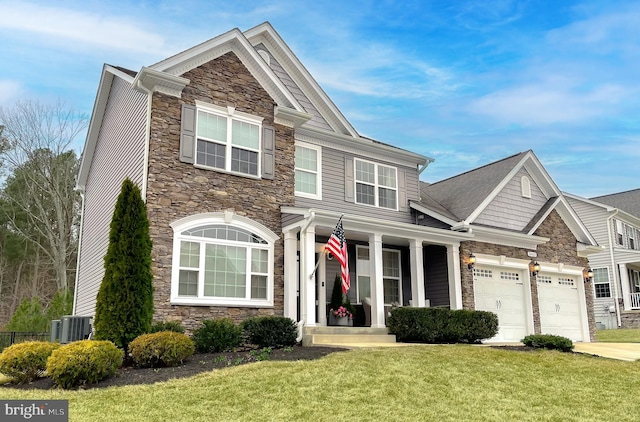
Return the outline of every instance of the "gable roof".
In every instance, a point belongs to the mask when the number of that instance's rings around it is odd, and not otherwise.
[[[411,207],[448,224],[455,230],[468,230],[480,214],[496,197],[513,177],[524,168],[533,179],[547,199],[545,203],[519,233],[527,235],[532,235],[553,210],[557,211],[579,242],[588,245],[597,245],[596,241],[571,207],[533,152],[529,150],[505,158],[433,184],[421,182],[420,186],[421,198],[419,202],[411,203]],[[473,230],[483,230],[483,225],[475,224]],[[508,231],[505,227],[498,230]]]
[[[635,189],[633,190],[617,193],[591,198],[591,200],[605,204],[619,209],[640,219],[640,189]]]

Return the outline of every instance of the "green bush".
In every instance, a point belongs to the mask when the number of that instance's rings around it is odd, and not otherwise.
[[[264,316],[260,317],[249,318],[243,322],[242,326],[247,336],[248,341],[252,344],[256,344],[261,348],[281,348],[295,345],[297,336],[297,324],[289,318],[280,316]]]
[[[122,363],[124,355],[123,351],[119,349],[111,341],[83,340],[64,345],[54,351],[47,361],[46,370],[56,385],[66,389],[85,384],[92,384],[109,377],[115,374]]]
[[[179,333],[185,333],[184,327],[177,321],[170,321],[168,322],[157,322],[152,325],[149,333],[155,333],[165,331],[169,331]]]
[[[27,332],[47,332],[49,321],[45,315],[41,304],[39,298],[33,297],[30,299],[24,298],[16,309],[9,322],[4,328],[6,331]]]
[[[392,310],[387,322],[390,332],[396,335],[397,340],[401,342],[442,343],[474,343],[486,338],[490,338],[496,335],[498,331],[498,316],[490,312],[467,310],[451,310],[443,308],[424,308],[400,307]]]
[[[229,351],[242,344],[242,328],[234,323],[231,318],[223,318],[214,320],[206,320],[202,321],[203,326],[195,330],[192,336],[195,346],[196,351],[200,353],[213,353]]]
[[[194,342],[185,334],[168,331],[163,331],[150,334],[144,334],[136,338],[130,343],[129,350],[136,365],[142,367],[170,367],[177,366],[194,353]]]
[[[572,340],[565,337],[555,335],[543,334],[533,334],[525,337],[522,341],[526,346],[554,350],[559,350],[563,352],[571,352],[574,347]]]
[[[151,269],[151,255],[152,243],[149,232],[149,223],[145,204],[141,196],[140,189],[128,178],[123,181],[120,193],[116,202],[110,227],[109,242],[104,261],[105,272],[97,295],[94,324],[96,340],[110,340],[117,346],[127,351],[129,342],[141,334],[148,333],[151,327],[153,314],[153,277]]]
[[[45,371],[47,360],[54,350],[60,347],[59,343],[54,343],[38,341],[32,341],[28,342],[20,343],[7,347],[0,355],[0,373],[12,378],[16,383],[27,383],[39,377]]]

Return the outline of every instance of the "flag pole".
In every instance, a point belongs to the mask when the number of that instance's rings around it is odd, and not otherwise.
[[[327,253],[326,248],[322,253],[318,260],[312,273],[310,274],[309,279],[310,280],[314,277],[315,273],[316,273],[322,259]]]

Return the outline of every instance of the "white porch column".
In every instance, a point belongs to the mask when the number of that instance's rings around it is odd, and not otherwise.
[[[382,239],[382,235],[378,234],[370,234],[369,239],[370,256],[371,290],[371,299],[372,303],[371,316],[371,327],[376,328],[382,328],[386,327],[385,318],[383,280],[383,268]]]
[[[290,318],[296,322],[300,319],[297,313],[298,268],[297,263],[297,240],[296,233],[292,231],[288,231],[284,233],[284,316]]]
[[[316,245],[316,250],[319,254],[319,263],[317,271],[317,277],[318,281],[317,288],[318,316],[318,324],[321,326],[327,326],[326,303],[326,255],[324,252],[324,245]]]
[[[631,294],[630,285],[627,268],[626,264],[618,264],[619,272],[619,277],[621,285],[622,294],[624,310],[631,310]]]
[[[315,225],[310,225],[305,231],[301,233],[301,261],[303,264],[303,271],[301,271],[301,303],[303,307],[302,313],[305,326],[316,326],[316,301],[315,274],[312,274],[315,268]]]
[[[423,246],[421,240],[411,239],[410,242],[410,261],[411,281],[412,303],[412,307],[425,307],[424,271],[423,258]]]
[[[450,309],[462,309],[462,292],[461,285],[460,262],[459,251],[460,243],[455,243],[447,246],[447,261],[448,271],[449,291]]]

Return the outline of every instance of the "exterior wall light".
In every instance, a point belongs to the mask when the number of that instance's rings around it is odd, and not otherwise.
[[[532,277],[536,277],[540,271],[542,269],[541,268],[540,264],[536,261],[531,261],[529,265],[530,271]]]
[[[471,253],[469,257],[468,257],[466,261],[469,270],[473,270],[475,266],[477,259],[473,253]]]
[[[593,279],[594,275],[593,271],[590,267],[587,269],[583,270],[583,274],[584,282],[587,283],[591,282]]]

